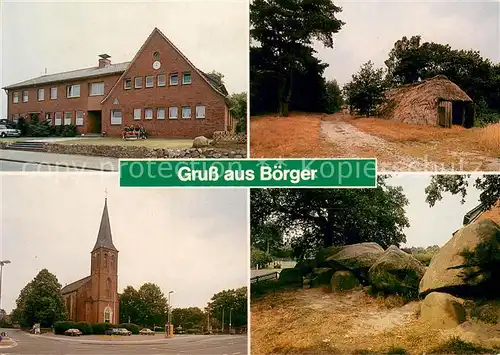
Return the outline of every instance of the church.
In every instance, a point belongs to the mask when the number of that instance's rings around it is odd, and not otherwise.
[[[113,244],[106,197],[96,242],[91,252],[91,266],[90,275],[63,287],[61,291],[63,299],[65,303],[68,315],[68,319],[72,321],[92,323],[101,323],[106,322],[114,324],[119,323],[119,303],[117,283],[118,250]]]

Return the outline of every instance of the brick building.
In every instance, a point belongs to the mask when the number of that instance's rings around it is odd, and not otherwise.
[[[106,198],[105,202],[98,234],[97,240],[91,252],[91,275],[67,285],[62,288],[61,293],[67,309],[69,320],[93,323],[109,322],[114,324],[119,323],[119,307],[117,265],[118,267],[118,251],[113,243]]]
[[[112,64],[108,54],[99,55],[98,65],[95,67],[42,76],[4,87],[8,97],[8,120],[18,121],[19,116],[29,120],[34,113],[40,120],[47,119],[53,126],[76,125],[78,134],[101,133],[111,136],[120,136],[124,127],[133,125],[145,128],[149,136],[169,138],[191,138],[202,135],[209,137],[216,131],[233,131],[235,126],[229,110],[228,92],[217,76],[205,73],[195,67],[161,31],[155,28],[131,62]]]

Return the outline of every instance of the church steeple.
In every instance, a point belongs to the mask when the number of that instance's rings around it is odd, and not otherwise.
[[[108,211],[107,204],[107,195],[105,198],[105,202],[103,211],[99,230],[97,240],[94,247],[92,251],[93,253],[97,249],[102,248],[106,248],[114,251],[118,251],[114,245],[112,240],[112,236],[110,224]]]

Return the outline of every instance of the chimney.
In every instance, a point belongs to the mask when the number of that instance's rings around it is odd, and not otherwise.
[[[99,64],[98,68],[103,68],[107,67],[111,65],[111,62],[109,58],[112,58],[107,54],[102,54],[100,55],[99,56]]]

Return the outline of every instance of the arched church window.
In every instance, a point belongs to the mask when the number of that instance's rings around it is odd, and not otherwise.
[[[104,255],[104,267],[107,268],[108,268],[108,256],[106,252]]]
[[[114,270],[115,266],[115,259],[114,255],[111,255],[111,269]]]
[[[109,277],[107,280],[106,288],[108,297],[111,297],[112,289],[112,281]]]
[[[107,306],[104,312],[104,322],[109,323],[111,322],[111,309],[108,307]]]
[[[155,51],[153,54],[154,61],[155,60],[159,60],[160,55],[158,51]]]

